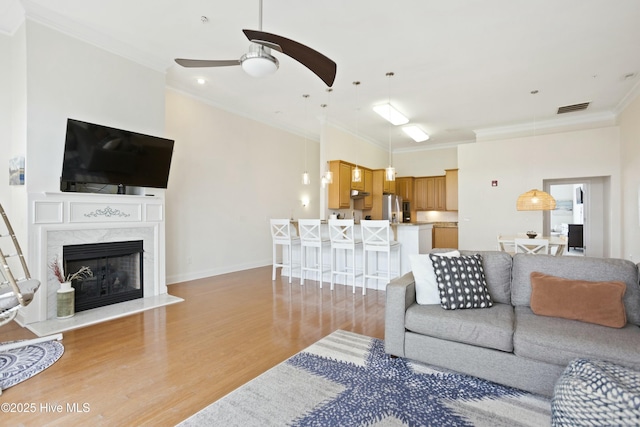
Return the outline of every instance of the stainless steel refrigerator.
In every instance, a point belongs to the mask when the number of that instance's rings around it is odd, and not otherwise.
[[[397,223],[402,221],[402,197],[396,195],[388,194],[384,194],[383,197],[382,215],[382,219],[388,220],[392,223]]]

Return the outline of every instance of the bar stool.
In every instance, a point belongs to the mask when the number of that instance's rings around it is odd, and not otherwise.
[[[330,248],[330,240],[322,236],[320,219],[300,219],[298,223],[301,246],[301,284],[304,284],[305,276],[305,272],[311,271],[316,273],[321,289],[323,284],[323,275],[325,271],[331,271],[328,269],[324,270],[323,255],[323,251]],[[308,265],[309,258],[308,253],[308,248],[313,248],[314,254],[313,264]]]
[[[399,242],[391,240],[391,232],[390,225],[388,220],[361,220],[363,247],[363,295],[366,295],[367,283],[367,279],[386,279],[388,284],[393,277],[399,276],[400,270],[400,252],[401,246]],[[387,268],[385,272],[378,269],[378,254],[382,252],[387,253]],[[393,251],[396,251],[396,257],[397,275],[392,277],[391,260]],[[371,272],[368,260],[370,252],[375,255],[375,270]]]
[[[292,283],[293,269],[293,253],[292,248],[295,246],[300,246],[300,238],[291,234],[291,224],[289,219],[270,219],[273,248],[273,259],[272,280],[276,280],[276,269],[280,267],[289,269],[289,283]],[[277,245],[282,245],[282,263],[277,263]]]
[[[346,220],[328,220],[331,245],[331,288],[333,291],[334,285],[334,279],[335,275],[345,275],[345,284],[347,284],[347,276],[352,277],[353,293],[355,293],[356,280],[356,276],[361,275],[356,273],[356,248],[362,247],[362,241],[355,238],[354,227],[354,219]],[[339,250],[344,251],[344,270],[338,270],[336,263],[336,256]],[[351,260],[351,267],[349,267],[349,257]]]

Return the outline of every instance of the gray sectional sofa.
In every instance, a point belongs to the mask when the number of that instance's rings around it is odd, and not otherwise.
[[[461,251],[461,255],[480,254],[489,292],[493,301],[493,307],[480,309],[445,310],[438,305],[420,305],[416,303],[415,282],[412,272],[395,279],[387,285],[385,323],[385,349],[387,353],[464,373],[551,397],[556,382],[570,361],[576,358],[600,359],[640,370],[640,291],[638,266],[628,260],[599,258],[517,254],[513,256],[499,251]],[[628,323],[621,329],[562,318],[535,315],[530,307],[531,288],[530,275],[533,271],[568,279],[598,281],[624,281],[627,287],[623,301]]]

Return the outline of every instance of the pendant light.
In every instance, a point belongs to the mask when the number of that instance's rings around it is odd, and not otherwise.
[[[556,200],[548,193],[537,189],[533,189],[520,195],[517,200],[516,207],[518,211],[545,210],[554,210],[556,207]]]
[[[516,209],[519,211],[532,211],[541,210],[539,211],[554,210],[556,207],[556,200],[547,192],[536,189],[532,189],[520,195],[516,202]],[[537,131],[536,121],[534,115],[533,134],[534,139],[536,139],[536,129]],[[539,94],[539,90],[533,90],[529,92],[533,95]]]
[[[333,174],[330,168],[328,160],[325,167],[325,171],[321,178],[321,183],[323,188],[328,184],[333,184]],[[325,124],[329,122],[328,112],[328,108],[327,108],[330,104],[330,97],[333,90],[332,88],[326,88],[327,96],[327,104],[321,104],[321,107],[326,109],[325,112]]]
[[[304,172],[302,176],[302,182],[305,186],[310,184],[310,179],[309,175],[307,171],[307,147],[308,143],[307,138],[307,132],[305,128],[305,165]],[[309,96],[308,94],[304,94],[303,97],[305,100],[305,125],[308,120],[307,108]]]
[[[391,124],[389,124],[388,134],[389,144],[389,166],[385,170],[385,181],[395,181],[395,169],[392,165],[392,161],[391,138]],[[390,81],[394,74],[393,72],[387,72],[386,75],[388,79],[388,105],[391,105],[390,98],[391,89],[390,86]]]
[[[360,81],[354,81],[353,84],[355,87],[356,97],[355,95],[356,103],[356,136],[359,140],[359,114],[360,108],[358,100],[358,86],[360,85]],[[352,182],[362,182],[362,171],[358,167],[358,151],[356,148],[356,159],[355,166],[352,171],[352,179],[351,177]]]

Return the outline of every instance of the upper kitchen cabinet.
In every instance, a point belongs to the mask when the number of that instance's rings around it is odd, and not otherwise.
[[[414,194],[414,177],[400,177],[396,179],[396,195],[402,196],[403,201],[412,201]]]
[[[414,200],[412,200],[414,206],[417,211],[445,210],[446,206],[446,199],[445,176],[438,176],[434,177],[425,177],[415,178],[414,183]]]
[[[386,174],[383,174],[383,193],[386,194],[396,194],[396,181],[390,181],[386,180]]]
[[[458,169],[449,169],[445,170],[446,190],[446,211],[458,211]]]
[[[443,211],[446,210],[446,176],[439,176],[434,178],[434,206],[433,210]]]
[[[350,196],[351,192],[351,164],[336,160],[334,161],[330,161],[330,169],[333,174],[333,182],[328,185],[328,209],[346,209],[350,208],[351,200]]]

